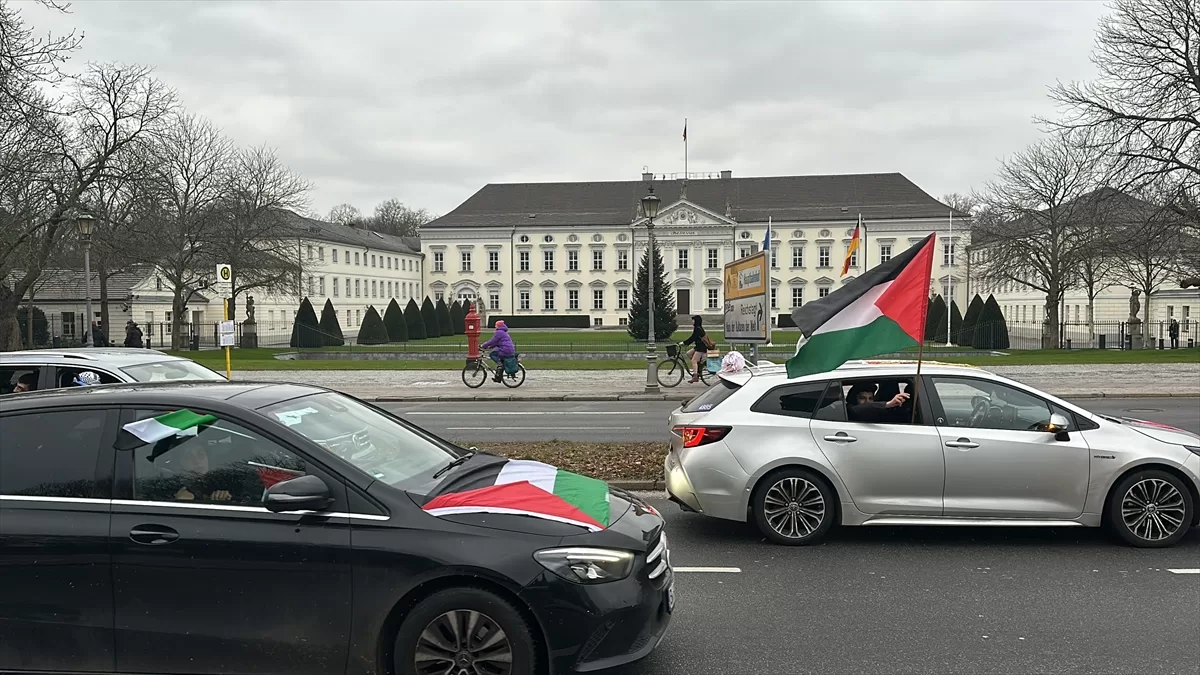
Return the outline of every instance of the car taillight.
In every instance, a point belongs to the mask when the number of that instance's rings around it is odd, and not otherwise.
[[[674,430],[683,440],[683,448],[691,448],[719,441],[731,431],[731,427],[721,426],[684,426],[676,426]]]

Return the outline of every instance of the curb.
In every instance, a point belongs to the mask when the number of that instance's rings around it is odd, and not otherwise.
[[[613,480],[606,481],[609,486],[631,491],[657,491],[665,489],[660,480]]]
[[[365,397],[361,399],[373,403],[490,402],[605,402],[628,401],[676,401],[681,402],[691,400],[697,394],[639,394],[635,393],[619,394],[582,394],[480,395],[476,396],[461,394],[431,395],[408,395]],[[1200,392],[1143,392],[1121,393],[1085,392],[1069,392],[1059,393],[1049,392],[1058,398],[1083,400],[1108,398],[1116,399],[1169,398],[1200,398]]]

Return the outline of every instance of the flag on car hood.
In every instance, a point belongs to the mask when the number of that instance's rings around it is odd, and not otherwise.
[[[920,344],[924,334],[935,236],[931,234],[920,242],[888,261],[872,268],[824,298],[806,304],[792,311],[793,321],[807,339],[786,364],[788,377],[796,377],[833,370],[849,360],[885,354]]]
[[[431,492],[422,508],[426,512],[436,516],[472,513],[483,513],[523,515],[575,525],[593,531],[605,529],[610,521],[609,491],[607,484],[603,481],[564,471],[545,463],[526,460],[511,460],[484,453],[477,453],[456,469]]]
[[[137,421],[124,425],[116,445],[117,449],[131,449],[146,444],[154,443],[190,430],[195,429],[202,425],[216,423],[217,417],[210,415],[203,415],[182,409],[152,418]]]

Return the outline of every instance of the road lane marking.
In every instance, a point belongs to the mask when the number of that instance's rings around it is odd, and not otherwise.
[[[1168,569],[1167,571],[1174,574],[1200,574],[1200,568],[1185,568],[1181,569]]]
[[[473,415],[537,416],[542,415],[555,415],[578,416],[588,415],[595,416],[611,416],[644,415],[646,411],[580,411],[576,412],[568,411],[458,411],[444,412],[424,411],[403,412],[401,415],[414,416],[424,415],[426,416]]]
[[[446,431],[489,431],[493,430],[512,431],[572,431],[570,430],[589,431],[630,430],[630,427],[614,427],[610,426],[602,427],[581,427],[577,426],[567,427],[541,427],[519,426],[504,426],[502,427],[446,427]]]
[[[741,569],[737,567],[672,567],[673,571],[679,573],[741,573]]]

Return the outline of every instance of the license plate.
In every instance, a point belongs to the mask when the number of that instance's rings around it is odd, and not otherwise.
[[[667,611],[672,614],[675,607],[675,597],[674,580],[672,575],[671,581],[670,579],[666,592],[667,600]]]

